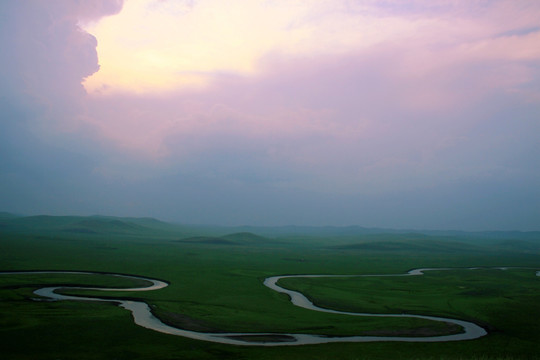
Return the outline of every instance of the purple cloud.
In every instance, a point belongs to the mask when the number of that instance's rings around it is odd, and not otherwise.
[[[256,61],[254,73],[205,72],[206,86],[149,93],[86,94],[81,82],[99,70],[98,40],[78,25],[120,12],[122,2],[62,1],[46,6],[40,1],[2,3],[1,41],[3,49],[0,61],[4,82],[0,89],[5,128],[0,171],[1,201],[20,212],[100,212],[156,216],[189,222],[283,224],[357,224],[369,226],[536,229],[540,218],[538,184],[540,180],[537,115],[540,111],[539,63],[540,7],[534,2],[413,2],[406,6],[401,2],[364,2],[361,8],[349,8],[334,1],[327,19],[324,11],[302,19],[302,25],[323,23],[331,29],[336,20],[363,21],[376,27],[376,18],[388,28],[382,35],[363,25],[365,42],[340,42],[340,51],[313,49],[295,54],[276,47],[266,52]],[[21,202],[13,194],[24,194],[27,189],[33,189]]]

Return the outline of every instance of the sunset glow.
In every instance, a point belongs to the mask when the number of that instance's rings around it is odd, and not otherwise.
[[[151,0],[132,0],[127,2],[121,14],[103,19],[96,23],[85,26],[86,30],[98,38],[98,49],[102,69],[84,82],[85,86],[89,92],[147,92],[164,91],[185,88],[199,88],[208,84],[213,77],[223,75],[250,75],[256,73],[259,60],[266,52],[280,50],[286,45],[292,51],[295,44],[308,35],[305,29],[289,30],[284,27],[296,15],[284,7],[265,6],[261,3],[252,1],[218,2],[206,7],[204,3],[190,5],[183,2],[158,2]]]
[[[223,2],[206,0],[194,2],[142,0],[129,0],[120,14],[83,25],[84,29],[97,38],[100,70],[85,80],[84,85],[90,93],[105,93],[126,92],[145,93],[205,87],[216,77],[229,76],[251,76],[259,74],[269,58],[291,58],[336,55],[358,50],[392,38],[397,39],[413,34],[424,25],[420,22],[403,20],[390,15],[374,16],[372,7],[359,5],[356,10],[365,14],[347,13],[344,8],[326,1],[316,1],[308,3],[300,1],[274,2],[242,0]]]
[[[2,202],[24,211],[52,203],[58,208],[98,213],[101,201],[128,214],[143,214],[147,211],[195,222],[279,224],[362,224],[370,226],[468,228],[537,228],[540,221],[539,121],[540,103],[540,2],[525,0],[461,1],[230,0],[61,0],[55,1],[11,0],[1,3],[2,76],[1,99],[4,113]]]

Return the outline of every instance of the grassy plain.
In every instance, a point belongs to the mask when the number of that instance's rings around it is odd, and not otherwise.
[[[27,224],[22,232],[10,221],[0,233],[0,270],[76,270],[131,274],[166,280],[171,286],[157,291],[138,293],[100,293],[99,296],[118,296],[144,299],[164,321],[198,331],[309,333],[333,335],[414,333],[451,331],[440,324],[422,320],[361,318],[314,312],[293,306],[285,295],[277,293],[261,285],[266,276],[282,274],[383,274],[402,273],[413,268],[426,267],[514,266],[540,268],[540,249],[536,242],[527,241],[525,246],[514,246],[511,240],[477,241],[473,238],[412,234],[327,234],[323,237],[281,234],[271,239],[251,235],[245,232],[224,236],[235,229],[210,229],[178,228],[146,219],[143,223],[112,219],[75,219],[66,224],[54,218],[55,226],[42,230],[49,222],[39,218],[40,225]],[[424,276],[388,278],[284,279],[284,285],[304,292],[320,305],[344,310],[376,312],[405,312],[446,316],[481,322],[491,333],[477,340],[448,343],[351,343],[267,348],[221,345],[157,333],[134,325],[130,313],[112,304],[68,301],[52,302],[35,302],[33,290],[45,284],[71,284],[105,286],[137,286],[131,280],[101,275],[0,275],[0,345],[4,359],[389,359],[536,359],[540,353],[540,278],[531,270],[485,270],[429,272]]]

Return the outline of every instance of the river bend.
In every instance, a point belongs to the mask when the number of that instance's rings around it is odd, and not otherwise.
[[[347,312],[318,307],[300,292],[283,288],[278,285],[279,279],[298,277],[309,278],[332,277],[385,277],[420,276],[427,271],[458,270],[454,268],[423,268],[412,270],[404,274],[356,275],[287,275],[267,277],[264,281],[264,285],[273,290],[288,295],[292,304],[310,310],[352,316],[417,318],[454,324],[460,326],[464,331],[460,333],[448,335],[419,337],[393,336],[331,336],[308,334],[278,333],[210,333],[191,331],[174,327],[166,324],[152,314],[150,307],[144,301],[78,296],[62,295],[54,292],[59,289],[78,289],[108,291],[148,291],[159,290],[169,285],[165,281],[130,275],[115,274],[75,271],[23,271],[1,272],[0,275],[19,274],[57,273],[106,275],[150,281],[151,286],[134,288],[108,288],[67,286],[45,287],[35,290],[34,294],[52,301],[59,301],[63,300],[113,302],[132,313],[135,324],[158,332],[200,340],[226,344],[252,346],[275,346],[317,344],[341,342],[373,342],[388,341],[411,342],[440,342],[470,340],[482,337],[487,334],[486,330],[477,324],[463,320],[431,316],[411,314],[380,314]],[[494,269],[506,270],[505,266]],[[540,270],[535,274],[540,277]],[[467,268],[473,270],[477,268]]]

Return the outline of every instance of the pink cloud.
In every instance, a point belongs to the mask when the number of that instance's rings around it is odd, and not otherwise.
[[[418,30],[397,42],[390,39],[366,48],[352,49],[346,53],[311,56],[285,56],[277,52],[265,56],[259,63],[260,73],[248,76],[215,74],[209,87],[197,91],[184,90],[158,94],[95,96],[78,97],[86,109],[76,117],[80,120],[71,130],[92,128],[93,135],[122,153],[154,162],[179,166],[227,152],[246,157],[245,167],[254,162],[272,164],[283,172],[311,174],[313,187],[324,188],[333,182],[349,192],[361,186],[375,188],[382,186],[379,178],[389,178],[387,187],[394,186],[390,174],[399,172],[406,183],[428,183],[433,177],[449,173],[438,159],[459,146],[469,130],[486,119],[472,115],[494,98],[510,93],[518,97],[521,89],[539,75],[533,65],[539,60],[536,31],[507,35],[513,29],[522,29],[518,23],[500,21],[502,12],[510,10],[527,18],[526,24],[532,23],[528,10],[506,4],[481,13],[467,13],[454,19],[448,14],[429,13],[419,20]],[[70,43],[74,55],[91,48],[90,42],[81,36]],[[461,5],[457,4],[452,16],[460,13]],[[301,176],[300,182],[311,176]]]
[[[256,214],[263,223],[277,214],[282,224],[310,211],[316,216],[304,219],[325,222],[334,210],[336,222],[365,223],[361,216],[371,216],[374,224],[386,224],[388,212],[408,214],[422,195],[426,209],[416,213],[420,225],[426,216],[446,220],[434,213],[454,200],[454,210],[447,212],[465,219],[484,210],[510,208],[490,224],[509,217],[507,224],[523,224],[536,230],[538,222],[538,114],[540,110],[538,30],[540,4],[535,1],[384,1],[350,2],[327,1],[334,17],[323,23],[339,28],[341,18],[353,23],[366,20],[369,26],[354,28],[366,30],[337,43],[338,51],[321,51],[333,45],[329,34],[316,52],[286,52],[276,46],[262,55],[252,73],[205,72],[209,87],[157,93],[102,95],[85,94],[80,82],[98,69],[97,40],[80,29],[79,22],[93,20],[119,10],[120,1],[53,1],[0,2],[0,10],[8,9],[0,36],[4,50],[0,55],[2,76],[0,105],[5,115],[1,143],[5,159],[0,170],[4,199],[17,206],[26,198],[22,211],[35,210],[40,198],[42,210],[59,203],[58,211],[84,209],[93,213],[103,208],[122,210],[137,197],[139,214],[148,215],[149,207],[180,220],[219,221],[235,210],[239,215],[229,222],[253,219],[252,209],[264,208],[268,211]],[[327,13],[301,19],[314,25]],[[372,210],[381,199],[387,201],[374,216]],[[315,201],[321,193],[328,193],[330,201]],[[446,191],[437,203],[430,196]],[[86,202],[92,206],[81,207],[73,204]],[[462,210],[472,204],[472,208],[464,216]],[[298,199],[300,205],[291,209],[290,205]]]

